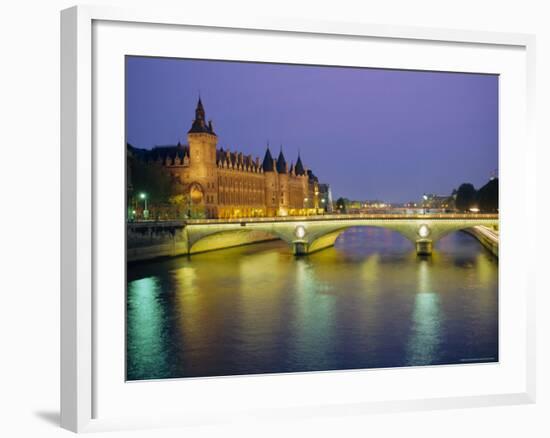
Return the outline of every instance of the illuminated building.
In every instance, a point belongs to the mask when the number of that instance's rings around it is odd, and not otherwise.
[[[211,121],[206,121],[204,106],[199,98],[195,112],[195,118],[187,134],[187,145],[178,144],[174,146],[158,146],[150,150],[138,149],[128,146],[129,156],[143,161],[152,166],[158,166],[170,176],[172,197],[179,200],[178,216],[217,218],[230,218],[322,214],[325,210],[320,199],[328,189],[327,184],[324,193],[320,193],[318,180],[311,170],[305,167],[299,154],[295,165],[288,166],[282,148],[275,160],[268,145],[263,160],[218,146],[218,138]],[[128,188],[132,184],[129,177]],[[151,210],[155,201],[151,200]]]

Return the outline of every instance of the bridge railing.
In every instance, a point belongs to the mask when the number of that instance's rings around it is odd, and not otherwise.
[[[362,220],[366,219],[379,220],[412,219],[422,219],[426,220],[439,219],[455,220],[466,219],[498,219],[498,214],[486,213],[438,213],[416,214],[371,214],[360,213],[356,214],[333,214],[301,216],[285,216],[263,217],[236,218],[204,219],[186,219],[178,223],[197,224],[224,224],[255,223],[288,222],[319,221],[336,220]]]
[[[238,224],[242,225],[258,223],[306,222],[348,220],[425,220],[476,220],[474,219],[496,220],[499,218],[498,214],[482,213],[445,213],[413,214],[371,214],[360,213],[356,214],[333,214],[302,216],[286,216],[264,217],[241,218],[219,219],[203,219],[167,220],[160,220],[132,221],[127,223],[128,230],[142,231],[146,229],[178,229],[190,225]]]

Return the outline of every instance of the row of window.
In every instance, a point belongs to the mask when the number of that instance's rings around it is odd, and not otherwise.
[[[240,178],[236,178],[224,176],[219,176],[218,181],[220,188],[230,188],[250,190],[264,190],[264,185],[263,180],[259,179],[251,179],[253,178],[243,180]]]
[[[220,204],[235,205],[258,205],[264,203],[264,193],[255,191],[256,192],[230,191],[219,191],[219,200]]]

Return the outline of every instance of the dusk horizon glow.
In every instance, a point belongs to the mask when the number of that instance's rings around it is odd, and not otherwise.
[[[135,147],[149,149],[157,145],[186,143],[199,93],[205,108],[207,119],[212,119],[219,147],[263,158],[268,141],[273,155],[278,154],[281,144],[287,163],[295,162],[299,152],[306,167],[312,169],[321,182],[330,184],[334,200],[340,196],[360,200],[379,200],[395,203],[418,201],[424,192],[448,195],[462,183],[469,182],[480,188],[498,168],[498,75],[432,72],[339,67],[141,57],[126,57],[126,140]]]

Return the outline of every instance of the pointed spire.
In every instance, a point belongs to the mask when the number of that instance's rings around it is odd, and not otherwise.
[[[297,161],[295,167],[295,171],[296,175],[300,175],[300,176],[305,174],[305,170],[301,159],[300,152],[299,150]]]
[[[192,124],[192,126],[188,133],[208,133],[214,135],[216,135],[213,130],[211,120],[207,124],[205,117],[205,112],[203,104],[199,93],[199,97],[195,111],[195,118]]]
[[[200,108],[204,110],[201,98],[201,91],[199,87],[198,93],[198,97],[197,108]]]
[[[205,116],[205,112],[204,107],[201,99],[199,94],[199,100],[198,98],[197,106],[195,111],[197,120],[204,120]]]
[[[274,168],[273,163],[274,161],[269,148],[269,142],[268,140],[266,150],[262,165],[263,171],[274,171]]]
[[[282,148],[282,146],[281,144],[280,151],[277,161],[277,172],[280,173],[287,173],[287,171],[286,160],[285,160]]]

